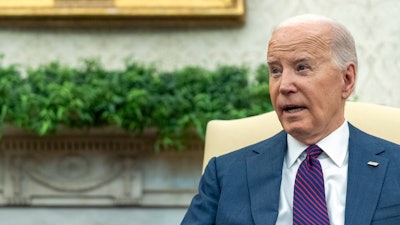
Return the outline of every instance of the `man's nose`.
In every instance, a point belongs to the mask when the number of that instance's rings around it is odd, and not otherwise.
[[[284,70],[281,76],[281,80],[279,89],[280,93],[284,94],[284,95],[296,92],[295,77],[295,73],[289,70],[286,70],[285,72]]]

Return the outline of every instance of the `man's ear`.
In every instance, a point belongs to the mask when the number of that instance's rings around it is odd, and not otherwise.
[[[348,62],[345,71],[343,71],[343,83],[342,96],[345,100],[346,99],[351,95],[355,88],[356,78],[357,73],[355,63],[351,62]]]

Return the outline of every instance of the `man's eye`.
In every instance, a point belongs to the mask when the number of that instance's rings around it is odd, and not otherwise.
[[[298,67],[298,71],[301,71],[307,69],[307,66],[303,65],[299,65]]]
[[[276,68],[271,68],[271,73],[274,74],[279,74],[280,73],[280,69]]]

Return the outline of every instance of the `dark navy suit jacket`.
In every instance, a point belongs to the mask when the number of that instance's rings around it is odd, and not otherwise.
[[[273,137],[258,143],[210,160],[201,179],[199,187],[199,193],[194,197],[181,225],[274,225],[278,215],[280,187],[283,161],[287,148],[287,134],[283,131]],[[349,153],[348,182],[345,215],[345,225],[400,225],[400,146],[396,144],[377,138],[363,132],[349,124],[350,131],[349,142]],[[380,164],[375,167],[367,164],[370,160]]]

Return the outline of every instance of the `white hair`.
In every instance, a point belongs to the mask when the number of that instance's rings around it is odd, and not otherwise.
[[[305,14],[293,17],[292,17],[280,23],[275,29],[305,23],[315,22],[324,23],[330,24],[332,29],[332,42],[331,46],[332,56],[334,61],[340,68],[345,69],[348,62],[354,62],[356,69],[358,64],[357,55],[356,51],[354,38],[346,27],[340,23],[330,18],[318,15],[310,14]]]

